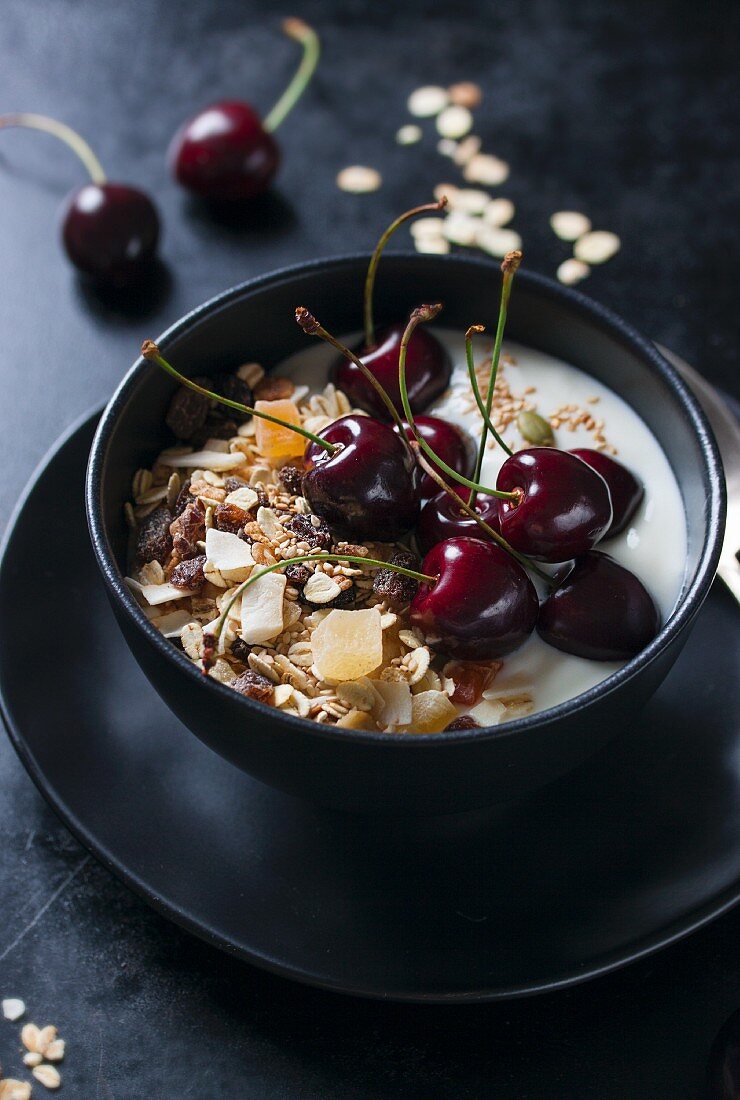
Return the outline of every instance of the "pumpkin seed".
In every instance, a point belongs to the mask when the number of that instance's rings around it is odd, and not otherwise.
[[[551,446],[555,442],[552,428],[549,422],[535,412],[524,410],[518,414],[517,422],[518,428],[525,440],[535,445],[544,446]]]

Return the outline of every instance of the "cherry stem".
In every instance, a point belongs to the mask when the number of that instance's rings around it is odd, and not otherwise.
[[[481,395],[477,378],[473,354],[472,339],[474,335],[484,332],[486,328],[482,325],[474,325],[468,329],[465,336],[467,367],[473,393],[479,410],[483,419],[485,428],[491,433],[499,444],[510,457],[513,453],[497,431],[491,420]]]
[[[438,580],[438,576],[433,576],[392,563],[373,558],[337,553],[328,554],[324,553],[320,554],[313,553],[293,557],[279,561],[252,574],[235,588],[229,601],[222,610],[213,631],[207,631],[218,641],[230,611],[239,598],[248,587],[262,577],[290,565],[308,562],[349,562],[354,564],[370,566],[374,568],[389,569],[422,583],[433,585]]]
[[[152,340],[145,340],[140,352],[144,358],[156,364],[187,388],[221,404],[245,414],[265,420],[303,436],[332,455],[340,448],[306,429],[254,408],[217,394],[198,384],[178,371],[162,356],[158,347]]]
[[[551,587],[556,586],[557,582],[548,574],[526,557],[511,547],[507,541],[477,513],[471,503],[465,502],[444,480],[420,452],[418,443],[412,442],[411,446],[416,452],[417,461],[424,470],[453,500],[465,513],[471,517],[486,534],[521,565],[525,568],[531,570]],[[471,501],[475,498],[471,495]]]
[[[304,52],[298,69],[287,87],[263,121],[263,128],[268,132],[274,132],[282,123],[298,101],[308,85],[316,69],[320,54],[320,41],[315,31],[302,20],[295,18],[288,18],[283,21],[282,28],[284,33],[302,45]]]
[[[296,321],[306,334],[318,336],[337,350],[356,365],[384,403],[392,419],[408,442],[407,434],[402,421],[391,399],[377,378],[361,359],[327,331],[306,308],[301,306],[296,309],[295,314]]]
[[[0,128],[21,127],[42,131],[56,137],[69,147],[82,162],[95,184],[104,185],[108,180],[100,162],[86,141],[75,131],[65,124],[46,116],[32,113],[0,114]]]
[[[373,347],[375,338],[373,315],[373,299],[375,278],[379,262],[383,251],[388,241],[398,228],[406,222],[423,213],[432,213],[442,211],[447,206],[448,200],[443,195],[438,202],[421,205],[409,210],[394,220],[388,227],[380,238],[371,257],[367,271],[364,292],[364,328],[365,346],[367,350]]]
[[[474,476],[476,480],[480,478],[485,451],[487,432],[487,423],[489,422],[500,358],[501,348],[507,315],[509,299],[514,276],[519,267],[522,260],[522,253],[518,249],[506,254],[501,265],[503,276],[497,329],[492,354],[486,398],[486,417],[482,430]]]
[[[401,341],[399,356],[399,387],[405,416],[410,428],[420,448],[425,452],[426,456],[454,480],[471,490],[502,499],[516,501],[520,499],[518,494],[489,488],[460,474],[445,462],[431,447],[416,428],[408,396],[406,377],[406,357],[408,345],[415,329],[421,323],[434,319],[443,307],[438,303],[433,305],[423,305],[412,311]]]

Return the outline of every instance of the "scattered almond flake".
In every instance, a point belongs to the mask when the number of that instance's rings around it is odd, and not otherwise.
[[[522,240],[519,234],[510,229],[491,226],[484,226],[481,230],[478,237],[478,246],[483,250],[498,258],[503,258],[508,252],[521,249]]]
[[[479,153],[481,146],[481,139],[474,135],[469,135],[457,144],[453,157],[455,164],[462,167],[466,165]]]
[[[157,606],[175,600],[179,600],[191,596],[190,590],[177,588],[169,582],[161,584],[150,584],[141,586],[141,594],[150,606]]]
[[[26,1008],[25,1004],[20,998],[7,998],[2,1001],[2,1010],[4,1018],[14,1023],[25,1014]]]
[[[23,1060],[24,1064],[29,1067],[33,1067],[39,1065],[44,1060],[41,1054],[37,1052],[29,1052],[24,1055]]]
[[[175,468],[194,468],[201,467],[205,469],[224,471],[232,470],[244,463],[244,456],[240,453],[226,453],[211,451],[200,451],[190,453],[170,456],[166,458],[166,465]],[[160,455],[160,461],[165,461],[164,457]]]
[[[409,145],[414,144],[420,141],[422,137],[422,130],[418,125],[412,124],[408,124],[399,128],[396,134],[396,142],[400,145]]]
[[[438,114],[436,121],[436,127],[439,134],[444,138],[459,139],[469,133],[473,125],[473,116],[468,108],[456,105],[447,107]]]
[[[495,198],[490,201],[484,210],[482,215],[485,223],[495,227],[500,227],[505,225],[513,218],[515,211],[514,203],[510,200],[505,198]]]
[[[491,197],[484,191],[476,189],[466,188],[462,189],[456,189],[454,193],[448,196],[450,211],[461,211],[473,215],[479,215],[483,213],[491,201]]]
[[[566,285],[573,285],[585,279],[590,273],[590,267],[585,263],[580,260],[573,258],[569,258],[562,262],[557,269],[556,275],[559,281]]]
[[[423,237],[415,238],[414,243],[415,250],[421,254],[428,254],[441,255],[450,253],[450,242],[442,236],[438,237],[425,236]]]
[[[0,1100],[30,1100],[32,1091],[32,1087],[30,1083],[17,1080],[18,1079],[7,1078],[0,1081]]]
[[[482,101],[483,95],[482,90],[478,84],[466,81],[454,84],[448,88],[449,99],[452,104],[465,107],[471,109],[478,107]]]
[[[46,1049],[45,1054],[46,1061],[54,1062],[63,1061],[65,1054],[65,1040],[57,1038],[50,1043]]]
[[[272,640],[280,634],[283,628],[283,597],[287,581],[285,575],[274,572],[263,575],[244,590],[241,603],[241,639],[250,645]]]
[[[441,155],[450,158],[454,158],[457,150],[457,142],[449,138],[441,138],[437,144],[437,152]]]
[[[467,181],[480,183],[491,186],[501,184],[508,178],[510,170],[507,163],[490,154],[478,153],[471,157],[464,168],[463,175]]]
[[[444,236],[453,243],[465,246],[470,246],[476,243],[481,225],[480,220],[462,211],[453,211],[444,221],[443,228]]]
[[[449,95],[447,90],[439,86],[421,86],[412,92],[407,101],[407,108],[410,114],[419,118],[425,118],[437,115],[449,104]]]
[[[382,184],[382,177],[376,169],[370,167],[358,165],[354,165],[341,169],[336,178],[336,183],[339,189],[347,193],[360,194],[369,193],[379,190]]]
[[[59,1088],[61,1084],[61,1078],[58,1070],[54,1066],[47,1064],[42,1064],[32,1070],[33,1075],[46,1089],[55,1090]]]
[[[567,241],[574,241],[591,230],[591,222],[588,217],[577,211],[560,211],[553,214],[550,218],[550,224],[553,231],[560,239]]]
[[[574,246],[574,257],[588,264],[598,264],[606,262],[618,252],[621,246],[620,238],[614,233],[607,231],[595,231],[587,233],[578,239]]]

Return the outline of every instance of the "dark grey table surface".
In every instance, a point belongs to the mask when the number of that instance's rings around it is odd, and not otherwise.
[[[737,394],[737,143],[735,133],[737,4],[566,2],[548,0],[505,7],[458,2],[445,11],[410,5],[309,0],[300,12],[321,30],[326,54],[313,88],[279,134],[286,158],[275,193],[245,218],[216,221],[178,192],[165,171],[164,151],[172,131],[189,112],[223,95],[240,95],[267,109],[294,63],[294,48],[278,34],[279,12],[250,0],[174,4],[165,0],[4,0],[0,22],[0,110],[35,110],[57,115],[80,129],[95,146],[111,177],[140,182],[156,196],[165,220],[162,275],[149,295],[122,303],[99,297],[78,283],[57,246],[55,224],[59,199],[83,178],[71,154],[44,136],[7,132],[0,143],[1,508],[6,517],[30,472],[55,437],[85,409],[107,398],[142,341],[218,290],[281,264],[368,246],[392,214],[421,199],[452,172],[429,138],[411,150],[394,144],[408,92],[423,83],[478,79],[487,93],[475,127],[488,149],[512,162],[512,178],[500,191],[515,199],[529,267],[551,274],[568,251],[547,228],[551,211],[574,206],[622,236],[622,253],[583,284],[586,291],[695,364],[711,381]],[[4,737],[0,737],[0,996],[23,996],[34,1020],[57,1023],[70,1045],[64,1076],[66,1095],[83,1098],[179,1097],[372,1098],[381,1097],[700,1098],[708,1043],[725,1017],[740,1004],[740,912],[731,914],[659,955],[582,988],[506,1006],[422,1008],[363,1003],[302,988],[235,963],[163,921],[88,857],[44,805]],[[336,171],[350,162],[380,166],[386,183],[375,196],[348,196],[333,187]],[[18,1070],[17,1028],[0,1019],[0,1063]],[[29,690],[41,689],[51,641],[28,674]]]

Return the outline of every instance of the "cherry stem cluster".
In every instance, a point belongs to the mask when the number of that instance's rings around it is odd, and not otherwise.
[[[320,55],[320,41],[315,31],[302,20],[295,18],[286,18],[281,27],[284,33],[302,45],[304,52],[297,71],[283,93],[263,121],[263,128],[268,132],[273,132],[279,127],[298,101],[308,85],[316,69]]]
[[[373,302],[374,286],[377,269],[383,251],[389,240],[400,226],[419,215],[425,213],[434,213],[444,210],[448,202],[447,197],[443,196],[437,202],[424,204],[407,211],[392,222],[380,237],[371,257],[367,271],[364,290],[364,336],[366,349],[372,348],[375,340],[373,313]]]
[[[100,162],[91,148],[83,138],[69,126],[49,117],[33,113],[16,113],[0,115],[0,128],[19,127],[33,129],[50,134],[63,142],[75,153],[87,170],[93,183],[100,185],[107,183],[107,178]]]
[[[513,453],[497,431],[491,420],[480,392],[476,373],[472,342],[472,337],[485,331],[485,327],[481,325],[473,325],[467,331],[465,336],[467,367],[473,393],[475,400],[484,423],[484,429],[488,430],[507,454],[511,457]]]
[[[302,427],[291,423],[260,410],[214,393],[183,375],[162,356],[158,347],[152,340],[145,340],[140,351],[144,358],[155,363],[184,386],[210,399],[244,414],[256,417],[297,433],[333,455],[339,448],[335,445]]]

